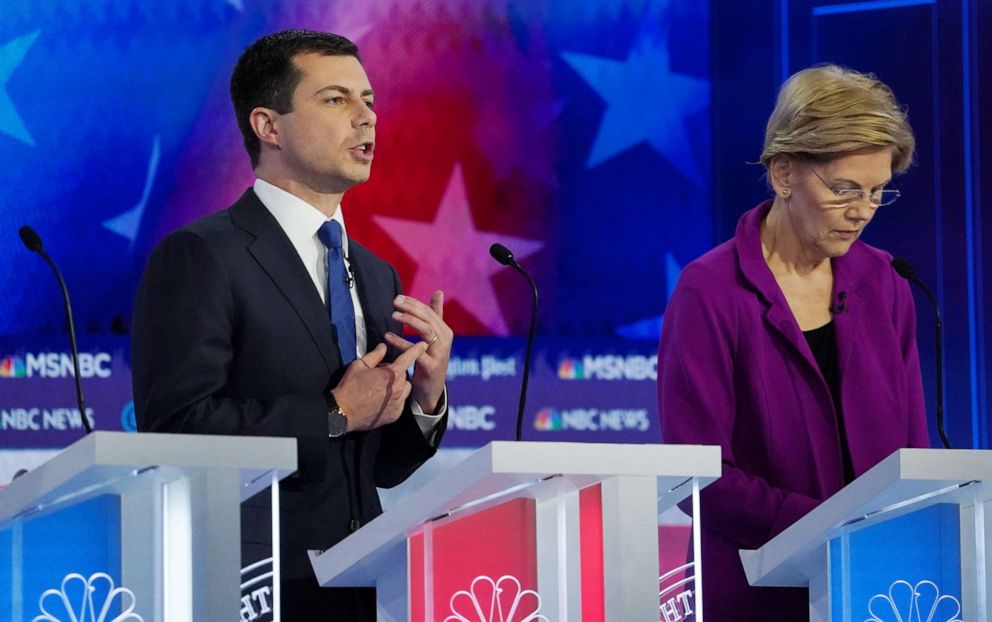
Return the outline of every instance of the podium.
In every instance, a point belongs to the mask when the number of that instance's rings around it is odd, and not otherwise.
[[[412,494],[326,552],[311,552],[311,559],[318,582],[325,587],[376,586],[380,619],[419,622],[476,620],[533,621],[659,620],[659,512],[689,499],[698,508],[698,491],[721,475],[720,449],[715,446],[637,445],[500,441],[490,443]],[[694,521],[696,546],[698,559],[698,521]],[[700,570],[696,568],[697,603]]]
[[[277,498],[279,480],[296,470],[296,439],[113,432],[96,432],[81,439],[0,491],[0,620],[22,621],[153,622],[188,622],[203,620],[237,620],[244,603],[241,587],[240,503],[270,487]],[[274,555],[272,572],[278,574],[278,555]],[[277,502],[273,529],[278,532]]]
[[[740,551],[749,582],[755,586],[809,587],[811,622],[882,621],[923,622],[975,622],[992,620],[989,598],[992,552],[992,529],[989,482],[992,478],[992,451],[929,449],[898,450],[759,549]]]

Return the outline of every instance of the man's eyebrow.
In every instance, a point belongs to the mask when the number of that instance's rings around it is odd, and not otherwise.
[[[325,91],[329,90],[338,92],[344,95],[350,95],[353,91],[345,86],[337,85],[329,85],[315,91],[315,95],[319,95]],[[374,97],[374,91],[371,89],[366,89],[360,92],[360,97]]]

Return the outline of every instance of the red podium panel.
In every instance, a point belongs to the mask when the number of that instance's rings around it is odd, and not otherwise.
[[[413,534],[409,540],[410,622],[425,622],[450,617],[477,620],[477,611],[502,614],[501,619],[509,619],[510,613],[523,619],[541,608],[537,596],[537,566],[535,504],[532,499],[516,499],[457,520],[452,520]],[[426,588],[433,583],[433,591]],[[424,546],[429,537],[430,545]]]
[[[581,490],[579,496],[581,564],[581,588],[582,592],[581,603],[582,619],[587,622],[601,622],[605,621],[603,535],[602,490],[600,485],[594,485]]]
[[[698,500],[698,490],[720,475],[719,447],[573,443],[493,442],[451,468],[328,551],[310,554],[318,582],[325,586],[376,586],[379,621],[450,622],[602,622],[606,620],[659,620],[659,513],[689,498]],[[673,545],[685,553],[685,540]],[[692,583],[698,592],[698,566]]]

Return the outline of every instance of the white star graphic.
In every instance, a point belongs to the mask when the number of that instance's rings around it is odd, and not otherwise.
[[[17,112],[4,87],[15,70],[20,64],[28,50],[40,34],[40,30],[17,38],[0,47],[0,133],[5,133],[31,146],[35,145],[34,141]]]
[[[671,71],[667,32],[654,27],[655,13],[651,11],[625,62],[575,53],[563,53],[563,57],[606,102],[607,107],[587,163],[591,168],[642,142],[647,142],[690,180],[700,184],[702,176],[686,131],[686,119],[709,107],[709,81],[675,73]]]
[[[409,295],[421,300],[428,300],[435,289],[445,290],[447,301],[457,300],[462,307],[495,335],[507,335],[509,331],[490,277],[504,268],[489,256],[488,248],[497,241],[510,248],[519,262],[544,246],[542,242],[500,234],[478,231],[473,222],[460,165],[456,165],[449,180],[434,219],[431,223],[379,216],[373,218],[406,254],[417,262],[417,268]]]

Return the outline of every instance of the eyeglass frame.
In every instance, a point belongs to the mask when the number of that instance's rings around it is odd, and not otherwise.
[[[860,202],[867,198],[867,203],[873,210],[883,206],[891,205],[901,197],[901,193],[898,189],[892,188],[884,188],[869,192],[861,188],[845,188],[837,189],[829,185],[825,179],[811,166],[807,165],[808,170],[838,199],[845,204],[837,207],[847,207],[857,202]],[[871,198],[877,193],[881,199],[887,195],[894,197],[889,202],[875,201]]]

